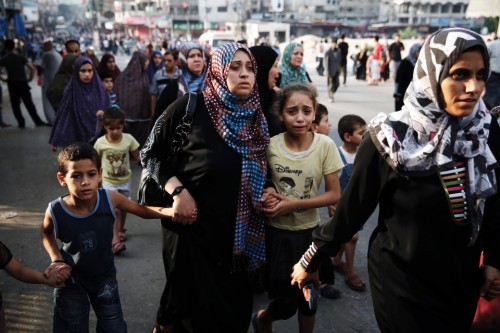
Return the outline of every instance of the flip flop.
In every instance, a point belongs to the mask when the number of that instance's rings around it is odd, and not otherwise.
[[[341,291],[333,286],[334,285],[325,285],[322,287],[320,287],[320,292],[322,296],[331,299],[337,299],[341,297]]]
[[[349,277],[346,277],[344,281],[348,287],[355,291],[365,291],[366,289],[366,285],[364,281],[356,274]]]
[[[339,263],[334,263],[332,260],[332,264],[335,271],[343,275],[345,275],[345,273],[347,269],[347,264],[343,261],[337,262]]]

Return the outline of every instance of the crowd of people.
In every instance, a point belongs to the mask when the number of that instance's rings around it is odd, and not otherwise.
[[[341,273],[347,286],[358,293],[366,290],[366,284],[353,267],[358,232],[378,205],[378,223],[372,235],[368,253],[369,284],[377,323],[381,332],[470,331],[479,298],[494,300],[500,293],[500,216],[497,180],[500,175],[500,131],[498,114],[489,110],[498,105],[498,84],[489,90],[490,80],[497,80],[498,42],[487,45],[479,34],[460,28],[441,29],[411,47],[403,59],[404,46],[397,35],[393,44],[383,47],[376,36],[373,51],[361,50],[355,57],[357,79],[369,78],[370,86],[391,78],[395,84],[395,109],[367,121],[353,113],[341,118],[337,126],[342,145],[338,147],[329,136],[331,124],[327,105],[318,103],[318,91],[303,63],[304,45],[290,42],[280,55],[274,48],[264,45],[251,47],[239,42],[224,43],[211,54],[194,41],[163,50],[134,51],[125,69],[119,70],[113,53],[105,53],[100,60],[92,53],[82,54],[78,40],[66,40],[64,57],[54,51],[51,39],[44,40],[41,67],[43,105],[46,122],[39,117],[31,98],[29,83],[37,69],[24,57],[15,53],[14,40],[5,41],[7,55],[0,60],[0,67],[5,67],[13,112],[21,130],[26,125],[19,106],[22,99],[36,126],[51,126],[49,145],[58,156],[57,180],[69,193],[50,202],[41,225],[41,239],[51,262],[43,273],[21,265],[0,238],[0,267],[21,281],[54,286],[53,332],[88,332],[90,307],[96,312],[98,332],[128,332],[121,306],[114,257],[127,250],[126,213],[161,221],[165,283],[152,332],[247,332],[251,326],[256,333],[272,333],[274,322],[297,316],[300,333],[314,332],[318,295],[334,299],[342,296],[335,286],[334,270]],[[326,76],[330,104],[339,87],[347,83],[348,44],[344,35],[322,44],[317,73]],[[166,207],[141,205],[131,198],[131,159],[140,162],[144,171],[170,199]],[[253,313],[254,292],[268,291],[269,305]],[[0,296],[0,333],[5,333],[5,320]],[[320,207],[328,208],[329,220],[320,221]]]

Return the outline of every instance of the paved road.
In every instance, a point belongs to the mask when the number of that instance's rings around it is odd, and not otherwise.
[[[50,134],[50,127],[35,128],[26,113],[27,128],[22,130],[15,127],[0,130],[0,148],[2,159],[0,163],[0,239],[9,246],[17,259],[27,265],[43,270],[50,260],[41,243],[38,229],[48,202],[65,192],[56,181],[56,155],[50,151],[47,141]],[[128,249],[122,256],[116,258],[121,298],[130,333],[150,332],[164,282],[161,258],[160,223],[156,220],[143,220],[129,215],[127,222],[129,239],[127,243]],[[42,333],[51,331],[52,313],[52,290],[48,287],[20,283],[0,271],[0,289],[3,295],[7,324],[7,331],[11,333]],[[393,85],[389,83],[370,88],[365,83],[357,82],[350,75],[346,87],[340,87],[333,103],[327,103],[326,78],[317,76],[310,67],[313,82],[317,83],[321,102],[327,105],[333,125],[331,136],[339,143],[336,124],[341,116],[348,113],[356,113],[368,120],[376,114],[392,110],[392,95]],[[378,332],[372,310],[370,292],[360,293],[352,291],[345,286],[340,275],[337,284],[343,295],[339,300],[322,299],[318,311],[315,332]],[[373,216],[361,232],[356,261],[357,271],[367,281],[366,256],[367,241],[375,223]],[[296,316],[289,320],[274,324],[274,332],[297,332]],[[3,114],[6,122],[14,125],[15,121],[12,115],[7,90],[4,84]],[[34,85],[32,91],[39,114],[43,114],[39,87]],[[266,295],[257,295],[255,299],[255,309],[265,307],[268,301]],[[133,194],[136,189],[140,169],[133,164]],[[17,212],[17,217],[8,219],[4,217],[7,212]],[[127,60],[123,58],[117,60],[123,70]],[[326,220],[326,213],[323,209],[322,216]],[[91,315],[92,325],[96,322]]]

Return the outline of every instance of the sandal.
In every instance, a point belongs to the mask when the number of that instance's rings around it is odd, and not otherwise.
[[[124,231],[119,231],[118,234],[118,238],[120,242],[125,242],[127,240],[126,229],[122,230]]]
[[[343,275],[345,275],[345,273],[347,269],[347,264],[343,261],[339,261],[338,263],[334,263],[332,260],[332,263],[334,270]]]
[[[337,299],[341,297],[341,291],[332,285],[331,285],[328,284],[321,287],[320,288],[320,292],[322,296],[331,299]]]
[[[364,281],[356,274],[353,275],[348,277],[346,277],[345,280],[344,280],[348,287],[355,291],[363,291],[366,289],[366,285]]]
[[[115,255],[119,255],[120,254],[124,251],[126,250],[126,246],[124,242],[117,242],[112,245],[112,250]]]

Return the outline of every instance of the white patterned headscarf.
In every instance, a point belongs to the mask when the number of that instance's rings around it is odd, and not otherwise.
[[[492,118],[483,101],[479,100],[472,114],[464,119],[459,119],[451,116],[445,111],[440,89],[441,83],[448,75],[450,68],[464,52],[473,47],[481,51],[485,66],[485,72],[489,74],[489,55],[485,44],[481,36],[469,30],[461,28],[451,28],[438,31],[429,37],[423,46],[414,70],[413,79],[406,93],[402,110],[388,115],[379,114],[371,121],[368,127],[372,139],[378,150],[395,171],[401,174],[410,176],[429,175],[454,166],[454,155],[467,160],[468,194],[474,199],[484,199],[496,192],[496,181],[493,169],[497,166],[497,162],[487,144],[489,129]]]

